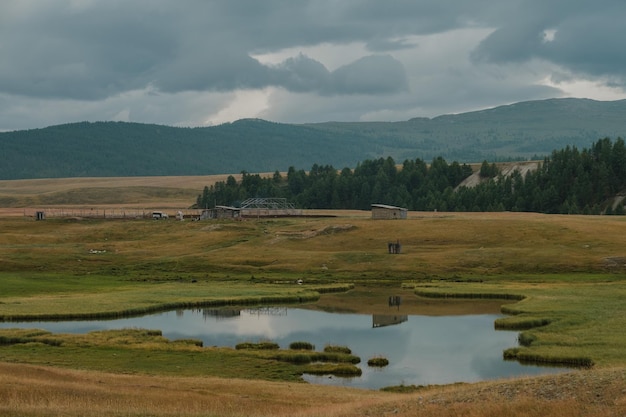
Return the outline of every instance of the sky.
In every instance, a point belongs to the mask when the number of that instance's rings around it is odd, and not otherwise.
[[[622,0],[142,0],[0,0],[0,131],[29,129],[82,121],[124,121],[189,127],[217,125],[244,118],[260,118],[276,122],[299,123],[334,121],[397,121],[471,111],[524,101],[560,97],[581,97],[599,100],[626,99],[626,2]]]

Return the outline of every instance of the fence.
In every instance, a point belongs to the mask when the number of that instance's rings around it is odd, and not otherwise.
[[[127,219],[148,219],[152,218],[152,212],[156,210],[124,208],[48,208],[46,209],[39,209],[30,213],[24,212],[24,216],[31,217],[41,220],[48,218],[72,218]],[[199,217],[199,212],[196,210],[179,210],[174,209],[170,210],[159,210],[165,213],[171,214],[170,218],[175,219],[178,213],[182,213],[184,218],[188,218]]]

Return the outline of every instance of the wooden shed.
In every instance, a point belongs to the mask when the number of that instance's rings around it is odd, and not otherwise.
[[[372,204],[371,207],[372,215],[372,219],[407,219],[407,209],[399,207],[381,204]]]
[[[239,208],[228,206],[216,206],[214,210],[214,217],[219,219],[224,218],[239,218],[241,215],[241,209]]]

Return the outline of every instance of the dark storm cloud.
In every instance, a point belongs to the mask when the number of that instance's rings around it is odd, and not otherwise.
[[[388,55],[372,55],[360,59],[348,65],[341,67],[332,73],[332,86],[327,93],[336,94],[336,93],[353,94],[357,93],[364,94],[370,94],[374,95],[405,91],[408,89],[408,83],[404,68],[402,64]]]
[[[328,71],[321,63],[301,54],[297,57],[288,59],[275,68],[273,75],[276,81],[276,85],[280,85],[292,91],[303,92],[317,92],[324,95],[357,94],[384,94],[404,91],[408,90],[408,82],[405,70],[402,64],[388,55],[375,55],[364,57],[350,64],[343,66],[332,72]]]
[[[0,115],[0,129],[6,128],[14,113],[27,119],[30,107],[40,109],[50,121],[59,110],[90,119],[100,117],[98,111],[108,115],[153,114],[153,123],[165,118],[154,109],[166,109],[168,100],[181,109],[190,96],[202,103],[212,103],[203,117],[195,114],[190,124],[204,122],[227,107],[242,108],[236,96],[242,89],[280,95],[282,103],[267,99],[272,108],[258,109],[256,114],[292,114],[295,119],[308,118],[319,121],[339,114],[322,112],[340,102],[342,111],[360,117],[381,114],[405,114],[409,111],[450,112],[562,94],[554,85],[582,80],[605,86],[626,86],[626,51],[622,46],[626,33],[626,3],[621,0],[397,0],[386,2],[376,0],[140,0],[5,0],[0,2],[0,102],[9,104]],[[320,109],[319,114],[293,115],[303,107],[291,104],[308,100]],[[93,109],[83,103],[99,103]],[[377,98],[363,101],[363,95]],[[94,116],[84,116],[87,108]]]
[[[283,1],[187,1],[176,3],[153,1],[112,1],[102,2],[33,1],[29,9],[12,0],[0,7],[5,17],[2,21],[0,51],[3,57],[0,67],[0,91],[29,96],[95,99],[150,85],[167,92],[188,91],[224,91],[240,88],[259,88],[272,85],[303,91],[318,89],[321,94],[331,94],[330,87],[337,87],[336,93],[388,93],[403,90],[402,64],[389,58],[365,57],[334,74],[327,73],[322,66],[297,56],[277,68],[269,68],[252,58],[251,54],[278,50],[282,48],[330,43],[364,42],[370,51],[383,52],[415,47],[407,38],[412,35],[435,33],[476,24],[496,28],[473,54],[474,60],[496,63],[517,62],[540,58],[586,74],[623,77],[626,52],[621,46],[626,30],[621,21],[626,11],[625,2],[608,0],[592,2],[558,0],[551,2],[533,0],[508,2],[447,0],[431,1],[398,0],[393,2],[317,0]],[[401,76],[399,82],[379,80],[390,73]],[[555,39],[546,43],[544,30],[556,30]]]
[[[304,67],[307,62],[297,57],[278,68],[267,68],[249,55],[253,52],[323,42],[348,42],[367,37],[368,21],[347,22],[337,20],[331,4],[321,7],[322,2],[282,2],[272,6],[271,2],[235,2],[231,1],[185,2],[175,8],[159,7],[157,2],[124,2],[109,1],[92,3],[77,8],[65,2],[48,2],[26,14],[16,13],[2,22],[0,51],[5,58],[0,65],[0,91],[17,95],[82,99],[97,99],[150,85],[165,92],[192,91],[225,91],[241,88],[260,88],[272,85],[309,91],[318,87],[320,93],[332,94],[331,87],[337,87],[337,93],[395,92],[406,82],[406,76],[399,73],[400,62],[386,58],[373,58],[360,60],[335,76],[325,73],[319,64],[316,80]],[[387,82],[379,80],[388,75],[388,70],[395,76],[401,75],[399,81]],[[347,70],[357,78],[353,83],[340,77]],[[338,15],[349,15],[353,7],[347,7]],[[10,6],[3,6],[7,14]],[[182,5],[188,5],[184,14]],[[373,71],[381,71],[374,77]]]
[[[5,15],[0,20],[0,90],[13,94],[31,96],[94,99],[145,86],[147,75],[156,64],[172,58],[176,44],[171,35],[159,22],[165,19],[163,14],[146,9],[143,13],[127,14],[124,10],[107,7],[76,9],[64,6],[65,2],[40,2],[29,12],[11,12],[6,4],[0,6],[0,14]]]
[[[501,64],[527,61],[533,59],[540,59],[556,64],[573,73],[588,77],[606,77],[618,79],[623,86],[626,81],[626,52],[623,41],[626,37],[626,26],[622,23],[626,12],[626,3],[620,0],[581,1],[557,0],[548,2],[544,1],[531,0],[521,2],[506,15],[502,16],[497,29],[484,40],[473,53],[474,60]]]

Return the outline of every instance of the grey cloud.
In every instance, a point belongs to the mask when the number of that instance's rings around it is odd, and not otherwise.
[[[416,44],[405,39],[390,39],[382,38],[380,39],[374,39],[368,42],[366,46],[367,49],[374,52],[383,52],[394,51],[413,48],[417,46]]]
[[[154,85],[164,92],[195,91],[227,91],[239,88],[263,88],[269,86],[281,87],[294,92],[314,92],[325,95],[352,94],[386,94],[407,90],[408,86],[407,76],[403,64],[388,55],[374,55],[365,57],[331,72],[321,63],[301,54],[272,67],[263,65],[249,56],[221,56],[200,55],[191,62],[175,63],[160,73]]]
[[[618,76],[624,79],[626,75],[626,52],[623,41],[626,37],[626,28],[623,24],[623,18],[626,14],[626,2],[616,14],[595,14],[562,22],[556,27],[555,37],[553,41],[542,44],[538,51],[540,57],[553,61],[577,73],[602,76]]]
[[[141,13],[123,13],[120,9],[106,7],[74,9],[65,3],[40,3],[26,17],[19,14],[0,23],[0,53],[4,57],[0,63],[0,91],[27,96],[85,99],[99,99],[132,89],[145,87],[146,81],[145,77],[155,63],[171,58],[174,45],[165,28],[158,23],[165,17],[148,9]],[[10,6],[0,6],[0,14],[9,11]]]
[[[324,65],[319,62],[301,54],[296,57],[289,58],[276,67],[274,77],[277,84],[281,84],[289,90],[299,92],[319,91],[327,88],[330,82],[331,77],[330,73]]]
[[[626,51],[623,47],[623,40],[626,36],[626,28],[623,24],[623,18],[626,14],[626,2],[614,0],[606,0],[594,2],[569,1],[559,0],[552,2],[530,0],[525,2],[511,15],[504,15],[496,30],[483,41],[471,55],[475,62],[488,62],[498,64],[527,61],[533,59],[540,59],[554,63],[575,74],[587,77],[607,77],[619,80],[622,86],[626,85]],[[545,36],[545,31],[553,31],[555,37],[548,40]]]
[[[212,51],[197,50],[166,63],[161,64],[154,72],[153,85],[163,92],[173,93],[188,91],[228,91],[240,88],[261,88],[269,85],[270,77],[270,70],[253,58],[245,54],[226,50]]]
[[[117,0],[95,1],[53,0],[2,0],[0,4],[0,95],[8,99],[5,115],[17,110],[10,103],[36,102],[64,108],[67,115],[77,103],[99,104],[90,110],[90,118],[97,118],[99,105],[103,114],[118,113],[106,106],[128,100],[123,96],[136,92],[138,97],[130,109],[130,115],[145,115],[139,109],[159,93],[159,109],[166,109],[167,98],[178,106],[180,97],[204,93],[223,96],[237,89],[279,87],[287,109],[267,109],[268,114],[289,114],[299,121],[311,116],[318,120],[340,114],[357,119],[364,114],[406,114],[406,109],[424,109],[430,115],[522,100],[559,95],[560,91],[536,84],[542,79],[563,80],[585,78],[612,86],[626,86],[626,52],[622,46],[626,28],[621,21],[626,12],[624,0],[507,0],[396,0],[384,3],[378,0],[180,0]],[[327,63],[328,55],[315,56],[311,49],[354,44],[361,55],[352,56],[350,64],[340,59]],[[252,57],[300,48],[312,56],[295,55],[278,65],[265,65]],[[292,113],[303,107],[290,105],[304,96],[318,108],[317,116]],[[202,120],[224,108],[216,104],[193,117]],[[470,40],[455,38],[471,32],[477,37]],[[555,31],[554,39],[545,39],[545,30]],[[376,100],[363,100],[360,95],[377,95]],[[345,65],[331,71],[330,65]],[[472,47],[471,60],[466,59]]]
[[[332,74],[332,88],[327,92],[336,94],[338,93],[353,94],[357,93],[368,94],[382,94],[399,92],[408,90],[408,81],[403,64],[388,55],[372,55],[360,59],[350,64],[337,69]]]
[[[537,25],[522,24],[515,22],[503,28],[499,28],[486,38],[472,54],[472,58],[477,61],[485,61],[495,63],[499,63],[520,62],[528,60],[536,56],[537,50],[541,47],[543,39],[543,30],[541,26]]]
[[[324,95],[359,94],[389,94],[408,90],[408,82],[406,73],[403,64],[388,55],[376,55],[368,56],[330,72],[319,62],[301,54],[285,61],[275,69],[274,78],[277,86],[281,86],[289,90],[299,92],[316,92]]]
[[[338,21],[332,12],[338,6],[325,2],[326,9],[313,2],[276,3],[275,7],[264,2],[234,2],[230,1],[188,2],[193,8],[184,13],[178,8],[166,7],[167,3],[135,1],[136,2],[113,1],[90,3],[76,10],[68,3],[51,6],[50,2],[28,14],[16,16],[0,29],[0,35],[5,41],[0,44],[0,52],[4,58],[0,64],[0,91],[11,94],[38,97],[95,100],[113,96],[126,91],[153,86],[164,92],[193,91],[226,91],[239,88],[260,88],[277,85],[296,91],[319,91],[330,95],[335,85],[339,93],[386,92],[399,90],[406,78],[400,69],[401,64],[388,59],[367,59],[349,66],[335,74],[327,74],[320,64],[297,57],[277,69],[265,67],[250,56],[251,52],[300,45],[312,45],[322,42],[348,42],[368,37],[370,20]],[[356,6],[342,7],[341,16],[349,15]],[[388,73],[401,76],[399,80],[381,80]],[[0,13],[9,11],[10,6],[0,6]],[[320,20],[324,13],[331,17],[330,21]],[[380,45],[386,41],[377,34]],[[351,80],[346,78],[347,73],[357,78]]]

